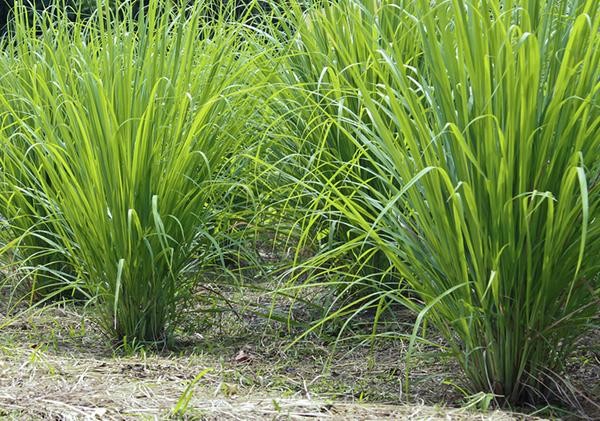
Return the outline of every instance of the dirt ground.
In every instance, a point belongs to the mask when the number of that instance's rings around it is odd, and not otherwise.
[[[469,402],[461,391],[462,380],[457,367],[434,347],[420,345],[408,375],[410,386],[407,394],[404,361],[407,345],[402,338],[379,340],[374,344],[358,337],[335,343],[310,335],[289,348],[290,337],[283,327],[255,317],[224,319],[207,329],[198,327],[198,333],[180,337],[176,350],[156,352],[115,350],[90,321],[88,311],[73,305],[55,305],[11,319],[0,319],[0,418],[9,420],[36,419],[68,420],[73,419],[131,420],[144,419],[267,420],[289,419],[360,420],[397,419],[434,420],[501,420],[553,418],[559,417],[579,419],[585,414],[547,408],[536,413],[527,408],[515,412],[499,411],[477,412],[476,397]],[[569,375],[590,397],[600,390],[600,331],[587,338],[570,364]],[[589,420],[595,418],[594,405],[586,409]]]

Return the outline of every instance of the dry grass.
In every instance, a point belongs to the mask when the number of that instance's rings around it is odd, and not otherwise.
[[[0,332],[0,416],[9,419],[103,419],[109,420],[182,418],[189,419],[340,419],[351,420],[382,419],[507,420],[528,418],[519,414],[497,411],[483,414],[451,407],[461,403],[461,394],[446,381],[459,378],[456,368],[430,349],[422,348],[411,374],[411,396],[402,395],[402,357],[405,347],[401,341],[387,341],[370,354],[370,348],[355,341],[334,347],[318,338],[307,339],[289,350],[283,350],[289,339],[279,328],[258,319],[248,318],[232,323],[224,321],[211,331],[182,338],[179,351],[149,353],[139,350],[132,355],[115,352],[107,341],[82,314],[82,309],[71,306],[53,306],[15,320]],[[191,399],[184,415],[173,416],[173,410],[193,378],[206,367],[212,370],[192,388]],[[599,379],[600,365],[590,360],[591,355],[579,357],[575,373],[586,372],[590,382]]]
[[[1,361],[0,401],[4,416],[16,418],[73,419],[138,419],[168,418],[188,382],[207,365],[214,364],[218,367],[196,389],[189,406],[187,417],[205,419],[383,419],[483,419],[504,420],[515,419],[512,415],[499,412],[483,415],[467,413],[463,410],[439,408],[422,405],[361,404],[357,402],[324,400],[318,396],[310,396],[309,386],[304,396],[298,393],[286,398],[257,387],[241,387],[225,381],[237,369],[228,364],[218,364],[210,357],[181,357],[111,358],[89,355],[58,355],[50,351],[21,346],[11,355],[4,354]]]

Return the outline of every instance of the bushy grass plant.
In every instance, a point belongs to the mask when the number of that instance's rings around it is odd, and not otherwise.
[[[3,81],[0,85],[0,112],[2,116],[2,136],[4,141],[0,155],[1,182],[0,193],[0,216],[7,221],[6,229],[2,230],[2,255],[11,256],[3,261],[3,269],[13,274],[11,278],[17,277],[16,282],[27,281],[30,301],[73,295],[77,286],[75,271],[70,260],[68,249],[74,245],[64,243],[70,241],[70,234],[62,219],[60,209],[54,197],[45,193],[41,185],[49,178],[43,162],[43,151],[31,147],[30,142],[20,137],[21,129],[20,124],[24,119],[31,123],[31,104],[26,99],[35,93],[36,86],[20,78],[15,69],[19,68],[19,59],[9,44],[9,37],[2,39],[2,59],[0,63]],[[37,17],[29,6],[21,5],[21,24],[28,25]]]
[[[404,44],[391,41],[389,48],[370,48],[367,62],[379,83],[374,85],[362,77],[358,66],[348,68],[364,111],[358,113],[338,97],[336,104],[355,120],[323,108],[331,125],[344,129],[361,157],[346,162],[368,175],[339,182],[332,174],[321,185],[320,199],[343,218],[358,235],[336,249],[344,255],[353,244],[383,252],[419,299],[405,302],[418,310],[442,335],[466,374],[472,391],[492,393],[499,402],[511,404],[549,398],[559,393],[565,360],[599,311],[598,259],[600,243],[600,189],[598,167],[600,152],[600,14],[596,0],[524,1],[417,1],[413,16],[422,54],[418,59],[406,54]],[[338,43],[331,46],[340,55],[352,53],[355,43]],[[324,139],[319,151],[329,149]]]
[[[310,282],[321,282],[324,276],[337,283],[337,296],[357,306],[374,291],[384,288],[397,289],[400,279],[390,269],[389,259],[380,251],[362,245],[361,235],[336,208],[328,203],[328,194],[352,197],[361,188],[375,189],[384,195],[389,194],[389,185],[372,174],[374,166],[365,158],[364,147],[355,143],[353,130],[358,121],[370,125],[364,102],[357,89],[359,82],[372,89],[385,82],[374,68],[373,51],[389,49],[391,45],[402,48],[407,61],[418,61],[420,56],[414,20],[410,17],[414,7],[411,1],[319,2],[303,7],[296,3],[286,17],[284,28],[286,47],[282,47],[279,79],[282,87],[276,95],[278,101],[274,106],[278,115],[272,130],[280,141],[272,150],[279,167],[285,168],[285,177],[279,177],[278,181],[287,180],[290,185],[283,185],[284,198],[282,215],[286,218],[297,214],[296,226],[302,227],[299,237],[292,234],[297,262],[318,251],[321,264],[313,259],[311,275],[305,278]],[[332,249],[337,262],[333,265],[328,253]],[[340,245],[344,245],[345,255],[337,253]]]
[[[59,206],[41,188],[39,181],[46,176],[43,168],[36,161],[35,151],[30,150],[16,137],[11,137],[11,146],[3,149],[0,159],[1,176],[0,187],[0,214],[6,223],[1,231],[0,254],[7,257],[2,263],[2,271],[12,273],[10,280],[18,285],[25,281],[25,288],[17,288],[25,295],[18,298],[28,298],[30,302],[61,297],[82,297],[82,291],[78,283],[68,249],[73,245],[64,243],[71,241],[71,236],[62,218]],[[5,118],[3,131],[5,135],[14,127]],[[23,165],[23,159],[31,160],[30,165]]]
[[[233,188],[231,179],[219,176],[227,160],[235,160],[248,139],[244,124],[255,113],[248,90],[257,87],[255,57],[260,54],[243,41],[237,26],[220,21],[204,22],[204,6],[199,3],[191,10],[182,10],[163,2],[150,2],[144,13],[111,13],[108,8],[100,8],[93,19],[71,23],[61,12],[36,16],[35,22],[25,22],[26,11],[17,12],[14,35],[10,37],[3,57],[10,71],[2,78],[4,114],[14,120],[11,130],[5,132],[1,143],[16,155],[21,154],[21,173],[30,172],[35,177],[38,168],[43,168],[44,177],[36,180],[37,197],[48,197],[59,206],[65,229],[72,235],[71,259],[79,264],[88,289],[97,295],[103,328],[118,340],[154,342],[167,340],[177,321],[177,305],[196,278],[188,270],[199,271],[220,254],[218,216],[227,211],[226,193]]]

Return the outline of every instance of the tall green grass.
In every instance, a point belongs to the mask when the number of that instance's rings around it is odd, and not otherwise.
[[[60,208],[54,197],[45,193],[42,188],[43,182],[49,178],[38,149],[32,149],[30,143],[20,137],[20,123],[24,120],[31,122],[31,105],[25,97],[33,94],[36,86],[18,78],[15,68],[20,66],[11,40],[6,35],[2,40],[2,59],[0,63],[3,81],[0,85],[1,93],[2,132],[5,139],[10,139],[1,152],[0,162],[1,174],[0,215],[9,222],[2,232],[2,254],[9,257],[3,261],[3,267],[19,283],[26,280],[30,302],[61,296],[74,295],[76,288],[82,286],[76,281],[75,270],[69,257],[68,248],[72,247],[70,234],[62,218]],[[22,25],[29,25],[33,19],[39,18],[29,6],[19,5],[21,13],[18,17]],[[12,25],[16,16],[10,15]]]
[[[220,176],[227,162],[236,159],[250,137],[244,130],[254,111],[249,90],[257,85],[255,61],[260,54],[241,38],[239,27],[221,20],[205,22],[205,7],[200,3],[190,10],[178,9],[166,3],[150,2],[144,13],[134,16],[132,8],[116,15],[102,7],[91,20],[72,23],[60,12],[37,15],[34,23],[26,22],[26,10],[17,11],[14,35],[9,38],[2,59],[7,73],[1,78],[5,119],[12,119],[10,130],[3,130],[2,143],[22,163],[16,170],[36,178],[41,167],[45,176],[36,180],[35,197],[47,197],[59,207],[64,229],[53,234],[73,236],[63,243],[72,245],[68,251],[88,289],[98,297],[101,326],[117,340],[152,342],[168,340],[177,323],[178,303],[193,286],[202,270],[221,253],[217,227],[227,206],[225,199],[234,186],[230,178]]]
[[[359,82],[372,89],[385,82],[375,70],[373,51],[389,49],[392,44],[403,49],[407,60],[417,61],[420,55],[414,21],[410,14],[414,8],[411,1],[352,2],[316,2],[303,8],[296,3],[286,16],[284,54],[279,58],[281,90],[275,95],[279,101],[274,106],[278,113],[272,131],[279,140],[273,148],[273,154],[285,171],[284,178],[290,185],[283,185],[283,217],[288,219],[297,214],[294,226],[300,227],[300,234],[292,234],[297,262],[318,250],[321,263],[313,262],[314,269],[306,279],[310,282],[322,282],[324,278],[337,283],[337,298],[358,305],[375,291],[385,288],[396,290],[401,280],[390,268],[389,259],[380,251],[363,247],[361,237],[345,216],[327,202],[329,194],[351,196],[364,185],[388,195],[388,183],[372,176],[374,167],[365,156],[363,146],[355,143],[353,130],[358,121],[370,125],[365,105],[357,88]],[[345,244],[345,256],[336,253],[340,244]],[[336,262],[332,265],[329,250],[335,254]]]
[[[345,161],[354,168],[354,176],[341,181],[316,164],[305,185],[355,232],[355,237],[326,256],[330,261],[358,244],[372,253],[382,251],[398,274],[406,281],[419,300],[405,300],[398,290],[397,299],[422,310],[422,314],[442,335],[467,376],[472,392],[492,392],[499,402],[514,403],[557,397],[566,360],[579,338],[586,333],[599,310],[598,258],[600,245],[600,189],[598,169],[600,154],[600,14],[597,1],[487,1],[440,1],[418,0],[410,17],[416,24],[419,57],[407,55],[403,42],[361,52],[379,84],[363,78],[359,66],[348,67],[363,112],[358,113],[339,97],[334,104],[346,114],[321,107],[331,125],[348,132],[346,138],[361,155]],[[350,55],[366,33],[358,30],[351,35],[359,41],[332,45],[338,56]],[[315,156],[329,147],[324,139]],[[322,265],[322,256],[306,264]],[[372,31],[384,34],[384,29],[374,25]],[[360,24],[364,19],[350,16]]]
[[[421,312],[416,327],[425,318],[442,336],[464,370],[472,391],[492,393],[499,402],[514,404],[558,395],[565,360],[600,310],[600,194],[600,7],[595,0],[515,1],[469,0],[379,2],[348,0],[334,4],[292,5],[289,14],[267,16],[258,32],[239,25],[201,3],[184,11],[167,2],[150,2],[140,14],[127,5],[115,13],[102,4],[89,20],[72,22],[57,8],[33,15],[20,6],[0,57],[0,190],[0,213],[9,229],[2,231],[3,253],[11,249],[31,273],[44,273],[50,282],[83,283],[87,292],[96,297],[102,327],[118,341],[162,342],[171,337],[183,308],[178,304],[205,281],[214,262],[225,263],[224,250],[246,241],[257,201],[271,201],[256,219],[293,238],[297,263],[306,247],[318,255],[287,273],[297,280],[309,273],[308,282],[354,294],[349,303],[331,302],[332,314],[350,324],[357,309],[376,308],[379,316],[391,299]]]
[[[42,192],[39,180],[46,178],[46,172],[36,159],[36,154],[32,151],[16,137],[12,137],[11,146],[3,149],[0,159],[1,176],[0,187],[0,214],[7,224],[1,232],[1,253],[7,257],[2,263],[2,270],[6,273],[12,273],[11,280],[14,284],[26,283],[18,288],[21,292],[19,299],[27,298],[30,303],[60,297],[82,297],[81,286],[76,280],[75,271],[68,252],[68,246],[65,242],[71,242],[71,234],[65,225],[58,205],[55,200]],[[8,122],[8,117],[4,122],[4,133],[10,132],[16,126]],[[32,160],[28,165],[23,165],[23,159]]]

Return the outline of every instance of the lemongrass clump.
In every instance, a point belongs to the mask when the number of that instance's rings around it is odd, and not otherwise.
[[[20,8],[4,59],[12,64],[9,76],[2,79],[3,113],[15,121],[10,131],[4,133],[1,144],[22,156],[23,172],[32,167],[43,168],[44,178],[37,180],[38,197],[47,196],[59,208],[65,229],[57,235],[69,235],[71,259],[78,263],[87,288],[97,294],[102,326],[117,340],[152,342],[168,340],[178,317],[177,304],[197,278],[186,271],[192,266],[197,273],[221,251],[214,227],[227,202],[223,200],[233,181],[220,175],[226,161],[236,158],[248,139],[245,122],[254,115],[253,98],[247,91],[257,87],[257,51],[241,36],[237,26],[222,19],[205,21],[205,5],[200,3],[191,9],[179,9],[167,2],[151,2],[139,14],[126,8],[114,13],[102,6],[91,20],[70,22],[64,14],[47,12],[32,23],[26,21],[27,13]],[[26,143],[26,149],[14,142]]]
[[[326,180],[318,185],[306,183],[354,233],[361,250],[382,250],[398,273],[422,302],[422,313],[443,336],[468,377],[472,391],[490,393],[500,402],[515,403],[545,399],[559,394],[565,359],[599,312],[598,255],[600,251],[600,185],[597,180],[600,151],[599,85],[600,75],[600,15],[598,3],[593,0],[544,2],[517,0],[504,3],[502,8],[494,1],[462,1],[434,2],[419,0],[413,15],[421,56],[407,56],[403,43],[370,50],[365,63],[380,82],[376,85],[361,77],[361,66],[347,67],[363,110],[360,114],[339,98],[325,114],[330,125],[345,130],[357,153],[352,155],[353,176],[341,181],[317,164],[309,178]],[[348,241],[327,254],[328,262],[347,252],[353,242]],[[351,54],[354,44],[336,44],[337,55]],[[325,138],[315,154],[328,149]],[[419,301],[404,300],[408,305],[418,308]],[[348,319],[348,312],[337,312]]]

